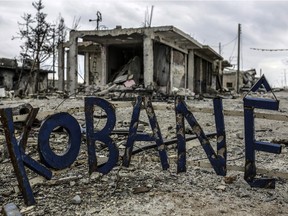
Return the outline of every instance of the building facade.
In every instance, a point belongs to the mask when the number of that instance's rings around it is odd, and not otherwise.
[[[31,83],[30,74],[32,66],[31,61],[27,61],[24,65],[18,66],[16,59],[14,59],[0,58],[0,88],[4,88],[8,91],[13,90],[23,91],[25,90],[27,92],[22,92],[23,94],[28,93],[33,93],[34,84],[32,81]],[[39,89],[40,91],[44,91],[47,89],[48,85],[48,73],[52,73],[52,71],[44,70],[40,69],[39,78]]]
[[[172,26],[166,26],[143,28],[131,28],[123,29],[119,26],[111,30],[71,31],[68,42],[59,46],[58,51],[58,89],[63,91],[68,90],[70,94],[76,92],[78,85],[77,79],[78,75],[78,55],[84,55],[84,75],[85,85],[104,85],[115,80],[118,76],[125,75],[132,77],[136,84],[142,85],[146,88],[153,88],[160,89],[168,94],[171,93],[173,88],[187,88],[196,93],[205,93],[209,88],[216,89],[221,88],[222,84],[221,78],[223,69],[221,63],[224,59],[210,47],[206,45],[201,44],[187,34]],[[64,85],[65,72],[67,86]]]

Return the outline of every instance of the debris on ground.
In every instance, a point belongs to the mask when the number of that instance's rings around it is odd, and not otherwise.
[[[150,142],[135,142],[134,150],[139,153],[132,155],[130,167],[126,168],[121,166],[121,161],[107,176],[95,172],[89,175],[88,170],[87,145],[85,135],[85,120],[83,95],[63,100],[61,92],[43,99],[26,98],[21,100],[16,98],[12,101],[8,98],[2,101],[1,107],[12,107],[15,115],[26,115],[31,108],[40,107],[39,113],[45,113],[68,112],[76,118],[83,132],[80,151],[76,160],[69,168],[62,170],[53,170],[53,176],[51,180],[47,180],[26,168],[37,204],[31,207],[27,207],[18,188],[16,179],[10,159],[1,158],[5,141],[3,130],[0,136],[0,203],[1,207],[0,214],[5,214],[4,208],[8,203],[13,203],[21,214],[26,215],[98,215],[231,215],[287,215],[288,195],[288,180],[282,177],[276,177],[276,189],[269,189],[251,188],[244,179],[244,173],[240,170],[227,170],[227,177],[217,176],[211,168],[193,166],[195,162],[209,162],[205,153],[198,140],[187,141],[187,172],[177,174],[177,141],[167,146],[170,168],[167,170],[162,170],[157,149],[153,147],[145,148],[154,144]],[[269,142],[281,143],[282,147],[282,153],[277,155],[260,152],[256,152],[257,168],[280,173],[288,173],[287,161],[288,147],[286,137],[288,125],[288,121],[276,121],[265,119],[258,119],[255,130],[257,139]],[[225,116],[225,126],[227,147],[228,165],[236,167],[244,167],[245,160],[244,141],[244,118],[239,116]],[[121,101],[108,100],[116,106],[116,126],[110,135],[112,139],[119,148],[120,155],[124,154],[133,108],[133,102]],[[176,119],[173,104],[159,101],[152,102],[163,138],[167,141],[176,140]],[[67,150],[68,136],[65,131],[58,128],[50,135],[50,144],[55,151],[60,154]],[[37,140],[40,124],[35,124],[29,134],[26,151],[28,155],[38,161]],[[207,134],[216,131],[213,113],[194,112],[195,117]],[[207,97],[200,100],[194,99],[201,96],[190,92],[185,103],[197,108],[213,108],[213,100]],[[223,99],[223,106],[224,110],[243,111],[243,102],[241,97],[235,99],[229,98]],[[142,109],[140,116],[139,132],[152,133],[146,112]],[[287,115],[288,109],[287,91],[280,91],[275,93],[280,101],[281,114]],[[106,123],[105,112],[96,109],[94,119],[95,128],[101,130]],[[106,159],[109,154],[108,149],[101,143],[95,142],[96,155],[99,162]],[[117,85],[112,84],[104,88],[96,92],[105,91],[116,95]],[[15,137],[19,138],[23,126],[19,125],[15,130]],[[187,138],[194,136],[193,132],[187,127]],[[211,138],[211,142],[215,149],[216,138]],[[131,92],[130,98],[134,97],[136,93]],[[265,98],[270,96],[263,94],[258,94]],[[185,94],[185,88],[178,91]],[[39,123],[45,118],[40,117]],[[156,108],[161,105],[161,110]],[[264,177],[266,174],[258,174]]]

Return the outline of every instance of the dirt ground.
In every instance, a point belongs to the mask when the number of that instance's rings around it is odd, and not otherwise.
[[[251,188],[245,181],[243,172],[228,170],[227,177],[233,180],[227,183],[227,178],[216,175],[213,169],[194,166],[193,162],[208,162],[204,152],[198,140],[187,141],[187,172],[178,174],[176,168],[176,159],[177,155],[176,144],[167,147],[170,166],[169,170],[162,170],[157,151],[153,149],[141,152],[132,156],[130,167],[126,168],[119,165],[106,175],[94,173],[89,177],[88,170],[88,159],[85,135],[83,135],[80,153],[71,167],[60,171],[53,171],[52,180],[46,180],[35,173],[26,168],[37,204],[33,206],[26,206],[17,186],[17,182],[10,160],[4,157],[3,148],[5,140],[2,128],[0,138],[1,142],[0,149],[1,154],[0,165],[0,207],[11,202],[15,203],[23,215],[242,215],[288,215],[288,182],[286,178],[276,177],[276,189],[270,189]],[[256,119],[256,136],[257,140],[272,142],[286,141],[282,146],[282,153],[278,155],[260,152],[256,153],[257,167],[282,173],[288,173],[288,151],[287,138],[288,122],[260,119]],[[225,123],[227,147],[227,165],[244,167],[244,117],[225,116]],[[84,106],[84,97],[64,100],[56,97],[49,97],[48,99],[2,100],[2,107],[14,107],[21,104],[28,103],[35,107],[40,107],[40,112],[51,110],[63,111]],[[156,114],[164,140],[175,138],[175,113],[172,108],[155,109]],[[117,122],[115,129],[128,129],[132,113],[132,102],[118,102],[126,105],[116,109]],[[214,118],[212,114],[195,112],[194,115],[206,133],[216,131]],[[50,136],[50,144],[55,151],[59,153],[65,151],[67,143],[67,134],[59,132]],[[32,158],[39,160],[37,149],[37,136],[40,125],[35,125],[29,135],[27,152]],[[228,110],[243,110],[243,101],[241,97],[237,99],[223,99],[223,109]],[[280,102],[280,113],[288,115],[288,92],[283,91],[275,93]],[[196,107],[213,107],[212,99],[199,100],[188,100],[186,104]],[[119,147],[120,155],[123,155],[127,136],[116,134],[111,137]],[[147,116],[144,109],[141,113],[139,130],[151,133]],[[82,127],[85,128],[85,117],[83,109],[75,109],[73,115]],[[108,154],[100,143],[96,143],[98,158],[105,158]],[[95,124],[99,129],[105,123],[105,119],[95,118]],[[152,143],[136,142],[134,148],[139,148]],[[153,105],[167,106],[172,104],[165,102],[153,102]],[[19,137],[21,130],[21,125],[16,124],[16,133]],[[211,143],[215,149],[215,140],[211,138]],[[270,97],[270,95],[257,95],[263,97]],[[96,111],[97,115],[104,112]],[[0,213],[4,214],[2,208]]]

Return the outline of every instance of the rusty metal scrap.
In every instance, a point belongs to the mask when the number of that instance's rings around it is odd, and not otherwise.
[[[134,155],[140,153],[140,152],[155,148],[157,148],[157,144],[152,144],[150,145],[144,146],[135,150],[133,150],[132,155]],[[166,146],[167,146],[177,143],[177,138],[174,139],[166,140],[162,143]],[[196,135],[193,135],[185,137],[186,141],[190,141],[198,138],[197,137]],[[213,132],[214,133],[206,133],[207,137],[212,138],[217,136],[217,133]]]

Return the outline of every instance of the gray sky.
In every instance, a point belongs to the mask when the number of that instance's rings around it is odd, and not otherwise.
[[[272,86],[282,86],[284,83],[284,71],[288,66],[288,52],[267,52],[251,50],[250,48],[279,49],[288,49],[288,1],[171,1],[163,1],[165,0],[152,1],[100,0],[96,1],[88,0],[42,0],[45,6],[44,12],[48,14],[48,21],[55,22],[60,13],[64,17],[67,27],[72,27],[73,19],[81,17],[79,30],[90,30],[95,29],[97,23],[87,21],[90,19],[95,19],[97,10],[101,11],[103,20],[101,24],[110,29],[121,24],[123,28],[138,27],[142,27],[147,9],[154,5],[154,10],[152,22],[152,26],[159,26],[172,25],[189,34],[201,43],[211,46],[217,53],[219,49],[219,41],[222,45],[222,55],[225,59],[230,60],[232,64],[236,64],[237,58],[237,33],[238,23],[240,23],[242,28],[241,41],[241,69],[245,69],[256,68],[258,74],[260,74],[260,67]],[[18,26],[17,22],[22,22],[21,16],[25,13],[35,13],[31,0],[0,0],[0,26],[1,32],[0,37],[1,41],[0,46],[0,57],[13,58],[19,56],[21,40],[11,40],[12,36],[17,36]]]

